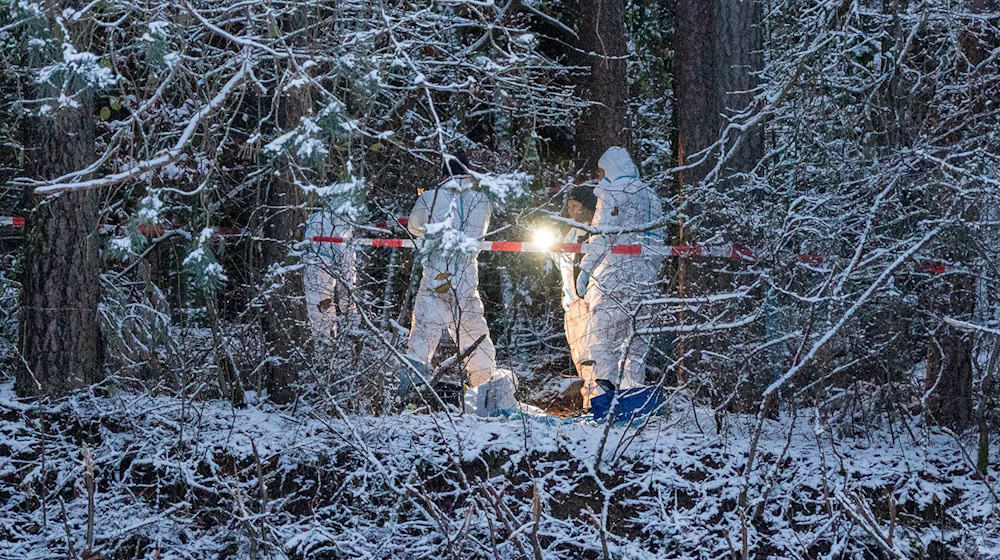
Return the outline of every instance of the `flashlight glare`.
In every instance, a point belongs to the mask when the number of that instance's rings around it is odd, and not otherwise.
[[[541,249],[546,251],[550,250],[555,245],[557,241],[555,232],[548,228],[537,228],[533,233],[532,242]]]

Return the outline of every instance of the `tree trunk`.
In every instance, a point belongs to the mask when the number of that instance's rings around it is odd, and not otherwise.
[[[687,165],[689,154],[695,153],[714,142],[721,127],[719,115],[722,111],[722,92],[718,91],[713,68],[715,43],[712,36],[715,7],[713,0],[699,1],[681,0],[676,3],[674,44],[675,48],[674,87],[677,161],[679,166]],[[697,183],[703,176],[701,169],[680,171],[676,176],[683,193],[683,185]]]
[[[934,344],[933,340],[928,349],[925,383],[927,391],[931,391],[928,400],[928,411],[937,423],[951,428],[960,433],[971,425],[973,408],[972,390],[973,382],[972,357],[974,336],[970,333],[944,324]],[[944,290],[941,303],[941,314],[965,319],[971,317],[975,307],[975,281],[972,275],[955,276],[950,282],[941,282],[940,289]]]
[[[929,413],[937,423],[951,428],[959,433],[972,425],[973,403],[973,384],[972,357],[975,338],[971,333],[946,325],[941,327],[943,333],[928,348],[925,384],[928,390],[933,389],[928,400]],[[965,274],[950,277],[950,281],[941,281],[933,287],[943,290],[938,314],[963,319],[972,318],[976,305],[976,282],[973,276]],[[994,45],[983,45],[970,33],[964,32],[959,34],[959,43],[970,65],[975,66],[983,62]],[[974,249],[967,244],[959,242],[952,246],[952,260],[971,264],[976,258]],[[974,110],[981,115],[988,114],[986,101],[989,97],[974,81],[969,91],[977,100],[973,105]],[[969,8],[972,12],[983,13],[996,8],[996,0],[970,0]],[[965,220],[970,224],[980,219],[980,208],[972,208],[966,211]]]
[[[302,270],[282,273],[275,281],[279,284],[267,300],[268,305],[262,318],[263,331],[273,360],[264,367],[264,382],[271,400],[278,403],[290,402],[295,399],[299,372],[304,365],[303,344],[309,337],[307,309],[304,298],[304,283]],[[293,258],[289,254],[290,247],[302,239],[304,232],[305,211],[302,207],[305,198],[300,188],[295,183],[292,169],[295,164],[290,153],[284,171],[269,187],[266,197],[266,202],[271,214],[264,226],[265,243],[263,247],[264,265],[268,267],[292,265]],[[280,116],[283,130],[294,129],[311,108],[311,97],[307,89],[301,88],[289,92],[283,97]]]
[[[585,109],[576,125],[577,168],[583,170],[595,170],[599,158],[607,148],[617,145],[631,150],[631,128],[627,118],[628,99],[626,30],[625,23],[625,0],[581,0],[579,4],[580,12],[579,36],[581,49],[589,53],[584,64],[590,66],[591,70],[577,88],[577,95],[586,100],[598,103]]]
[[[99,200],[97,191],[69,192],[49,197],[35,197],[29,189],[25,194],[25,208],[31,208],[26,227],[19,330],[19,348],[23,358],[16,376],[16,391],[20,396],[37,395],[60,396],[101,380],[103,355],[97,313],[100,292],[99,275],[101,269],[98,226]],[[88,91],[79,91],[73,97],[77,106],[53,108],[50,115],[32,118],[27,128],[25,147],[28,176],[37,179],[51,179],[86,167],[95,160],[94,105],[93,95]],[[36,84],[34,93],[37,99],[59,98],[60,90],[47,84]]]
[[[926,383],[928,389],[935,387],[928,400],[929,412],[937,423],[951,428],[960,433],[970,426],[972,415],[972,335],[946,326],[946,333],[937,340],[944,352],[943,361],[936,345],[931,345],[928,355]],[[939,370],[941,375],[938,382]]]
[[[752,72],[762,68],[763,35],[761,6],[757,0],[683,0],[676,3],[675,26],[675,103],[677,135],[676,145],[678,165],[688,165],[691,156],[713,144],[727,123],[725,116],[744,109],[752,98],[757,81]],[[763,130],[757,129],[745,134],[740,147],[727,163],[727,174],[750,171],[763,156]],[[694,185],[703,179],[712,166],[712,162],[678,174],[678,184]]]
[[[675,147],[678,166],[690,165],[702,156],[694,156],[715,143],[728,123],[726,116],[745,109],[751,100],[756,79],[752,72],[763,67],[763,39],[761,6],[757,0],[680,0],[675,4],[674,63],[674,79],[676,139]],[[763,130],[755,129],[744,134],[739,148],[728,160],[722,171],[718,188],[725,189],[732,174],[750,171],[763,156]],[[694,168],[678,172],[676,176],[677,192],[683,201],[688,186],[699,184],[716,163],[713,156]],[[682,297],[711,288],[700,284],[696,268],[679,259],[677,272],[678,294]],[[700,236],[687,230],[683,219],[674,234],[674,243],[678,245],[691,244]],[[675,353],[680,356],[691,346],[680,339],[675,347]],[[708,229],[718,227],[724,224],[710,216],[703,222]],[[688,376],[684,363],[678,367],[678,382],[684,383]],[[699,214],[701,210],[695,205],[689,205],[686,214]],[[736,140],[735,135],[725,143],[730,146]],[[682,311],[677,318],[682,324],[685,319]]]

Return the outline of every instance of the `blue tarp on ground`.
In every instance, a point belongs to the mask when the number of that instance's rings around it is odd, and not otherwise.
[[[660,411],[665,401],[665,393],[658,387],[640,387],[618,391],[610,391],[591,399],[591,403],[594,418],[599,421],[604,419],[611,411],[611,406],[617,393],[618,398],[615,404],[614,417],[616,421],[625,422],[630,422],[634,419],[650,414],[655,414]]]

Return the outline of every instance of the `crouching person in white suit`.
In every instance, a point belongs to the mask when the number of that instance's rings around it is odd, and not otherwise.
[[[338,316],[345,316],[353,309],[350,295],[356,281],[355,253],[348,244],[312,241],[317,237],[350,239],[353,229],[347,221],[328,211],[321,211],[310,216],[306,225],[306,240],[310,242],[304,274],[305,292],[310,322],[314,331],[331,337],[336,336],[338,328]]]
[[[409,337],[407,357],[426,377],[443,329],[447,329],[459,348],[467,374],[466,407],[481,415],[489,415],[508,405],[513,397],[513,377],[508,370],[496,370],[495,347],[490,335],[479,290],[478,253],[477,247],[474,251],[438,251],[427,258],[414,304]],[[409,216],[407,228],[416,237],[441,232],[447,245],[450,237],[465,237],[457,241],[477,245],[486,233],[491,213],[491,204],[485,195],[475,190],[464,155],[447,159],[443,170],[446,180],[435,189],[423,191]],[[414,375],[410,367],[403,370],[400,386],[402,391],[411,385],[419,384],[420,380],[406,378]]]

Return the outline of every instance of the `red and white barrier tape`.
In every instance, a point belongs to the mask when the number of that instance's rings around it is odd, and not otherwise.
[[[635,244],[633,245],[615,245],[611,247],[611,254],[666,256],[684,258],[698,257],[707,258],[722,258],[751,261],[755,259],[753,251],[741,245],[725,245],[705,246],[701,245],[652,247]],[[550,245],[527,242],[497,241],[481,241],[480,252],[515,252],[583,254],[598,248],[579,243],[559,243]],[[404,239],[354,238],[315,236],[310,241],[321,243],[349,244],[361,247],[365,246],[399,248],[418,248],[418,240]],[[935,276],[946,272],[948,265],[939,261],[930,261],[925,260],[914,263],[914,271],[925,272]],[[831,260],[819,255],[801,254],[796,257],[797,262],[808,265],[820,265]]]
[[[699,257],[706,258],[726,258],[736,260],[755,260],[753,251],[743,246],[731,245],[703,246],[699,245],[681,246],[665,246],[661,249],[636,245],[615,245],[611,247],[611,254],[667,256],[683,258]],[[578,243],[561,243],[550,245],[527,242],[503,241],[481,241],[479,250],[487,252],[511,252],[584,254],[595,248]],[[316,236],[310,240],[320,243],[350,244],[360,246],[399,248],[417,248],[417,242],[411,239],[352,238]],[[939,261],[922,260],[915,263],[914,268],[917,272],[926,272],[935,276],[948,271],[948,265]],[[800,264],[818,266],[830,260],[820,255],[801,254],[795,258]],[[249,231],[237,228],[217,227],[213,237],[226,237],[247,235]],[[159,236],[175,228],[160,226],[139,226],[139,233],[148,236]],[[25,227],[25,218],[13,216],[0,216],[0,226]],[[397,225],[405,228],[408,224],[407,218],[398,218],[391,221],[377,222],[372,226],[379,229],[389,229]],[[101,233],[112,233],[118,226],[103,223],[100,227]]]
[[[753,260],[752,252],[744,248],[726,245],[714,246],[664,246],[663,248],[644,246],[637,244],[611,246],[611,254],[692,257],[729,258]],[[514,252],[584,254],[596,250],[596,248],[585,244],[575,243],[542,244],[530,242],[502,241],[481,241],[479,251],[490,252]],[[419,241],[408,239],[351,238],[341,237],[315,236],[310,241],[322,243],[349,244],[359,246],[410,248],[417,248]]]

